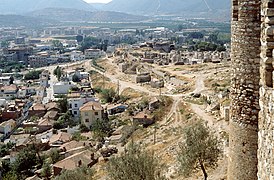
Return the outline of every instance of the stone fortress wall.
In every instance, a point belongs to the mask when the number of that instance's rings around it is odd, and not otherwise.
[[[273,60],[274,38],[274,0],[261,0],[261,18],[262,22],[261,27],[261,52],[260,81],[260,107],[261,109],[259,117],[258,150],[258,179],[263,180],[274,180],[274,105],[273,72]]]
[[[260,17],[260,0],[233,0],[231,29],[232,31],[232,45],[231,49],[232,71],[232,77],[231,96],[232,102],[231,106],[230,129],[229,143],[230,147],[229,157],[228,176],[228,180],[255,180],[257,176],[257,164],[258,134],[258,124],[259,104],[260,58],[260,35],[261,31],[260,26],[261,22]]]
[[[232,98],[230,124],[230,146],[228,176],[228,180],[250,180],[254,179],[267,180],[274,180],[274,85],[273,71],[274,27],[274,0],[232,0],[232,48],[231,55],[233,71],[232,75],[231,98]]]

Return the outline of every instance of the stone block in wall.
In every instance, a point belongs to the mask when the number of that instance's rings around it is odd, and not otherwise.
[[[271,25],[274,25],[274,17],[266,17],[264,22]]]
[[[261,55],[261,59],[263,63],[268,63],[268,64],[273,62],[273,58],[271,57],[265,57],[262,53]]]
[[[274,8],[268,8],[264,11],[266,11],[266,16],[274,16]]]
[[[273,36],[274,34],[274,27],[270,26],[268,27],[264,30],[264,33],[269,36]]]
[[[274,42],[269,42],[269,41],[265,43],[268,48],[273,49],[274,49]]]

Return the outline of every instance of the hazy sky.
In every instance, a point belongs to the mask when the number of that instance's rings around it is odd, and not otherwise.
[[[111,1],[112,0],[83,0],[90,3],[107,3]]]

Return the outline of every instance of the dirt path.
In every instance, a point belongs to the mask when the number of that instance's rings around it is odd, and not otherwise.
[[[196,78],[195,91],[194,89],[193,93],[201,93],[204,89],[205,91],[204,78],[205,80],[205,75],[203,74],[197,74]]]
[[[206,124],[210,127],[213,127],[214,125],[214,123],[215,119],[211,116],[209,115],[203,110],[201,105],[193,104],[191,104],[191,107],[192,111],[202,119],[208,123]]]
[[[135,83],[125,81],[118,79],[119,74],[120,75],[117,71],[114,76],[108,72],[106,72],[104,73],[90,66],[90,62],[86,62],[86,67],[89,67],[90,70],[93,70],[101,74],[110,79],[110,81],[116,84],[119,82],[120,93],[121,92],[127,88],[131,88],[135,90],[149,94],[151,96],[155,96],[160,94],[153,92],[149,90],[145,87],[142,86]]]
[[[204,84],[204,80],[206,76],[206,74],[202,72],[195,74],[196,79],[195,88],[194,92],[188,93],[184,93],[175,95],[171,94],[162,94],[173,98],[173,103],[170,111],[163,122],[162,121],[161,125],[165,124],[169,122],[176,123],[175,125],[180,122],[181,122],[182,119],[179,105],[182,100],[181,97],[185,96],[189,96],[192,93],[200,93],[206,89]],[[86,67],[89,67],[94,70],[102,74],[111,80],[111,82],[116,83],[120,85],[120,92],[129,87],[135,90],[146,93],[150,96],[157,96],[160,94],[151,91],[149,90],[145,87],[135,83],[124,81],[117,78],[123,74],[123,73],[119,72],[116,67],[116,71],[115,73],[111,72],[108,72],[104,73],[97,70],[90,66],[89,62],[84,62],[86,63]],[[210,127],[214,124],[214,118],[206,113],[202,108],[203,107],[195,104],[191,104],[191,108],[193,112],[199,116],[199,117],[207,122]],[[173,118],[172,121],[169,119]],[[109,61],[111,63],[112,63],[110,59]]]
[[[194,91],[190,93],[182,94],[177,95],[177,97],[173,97],[174,102],[170,111],[166,117],[167,117],[165,122],[164,123],[164,124],[168,122],[169,122],[170,118],[174,117],[172,123],[176,123],[173,125],[178,125],[178,123],[182,121],[182,117],[180,112],[180,108],[179,105],[181,101],[181,97],[184,96],[188,96],[192,93],[200,93],[206,89],[204,83],[205,75],[203,74],[197,74],[196,77],[195,89]],[[191,103],[190,106],[193,112],[197,115],[202,119],[207,122],[208,126],[212,127],[214,124],[214,118],[206,113],[203,109],[203,106]],[[167,96],[169,96],[168,94]]]
[[[175,98],[177,99],[173,98],[173,103],[171,108],[170,111],[166,117],[166,122],[170,121],[168,120],[171,119],[173,115],[176,115],[176,110],[177,112],[178,105],[180,101],[179,98]]]

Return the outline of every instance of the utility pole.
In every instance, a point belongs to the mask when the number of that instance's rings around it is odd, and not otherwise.
[[[159,89],[159,96],[161,97],[162,92],[161,91],[161,86]]]
[[[120,91],[120,83],[118,79],[117,86],[117,94],[119,97]]]
[[[156,143],[156,134],[157,128],[158,127],[154,126],[154,138],[153,136],[154,146]]]
[[[162,92],[161,88],[162,90],[161,85],[162,81],[160,84],[159,91],[160,95],[159,93],[160,98],[162,96]],[[162,78],[163,83],[164,81],[164,79]]]
[[[105,89],[105,71],[103,74],[103,89]]]

